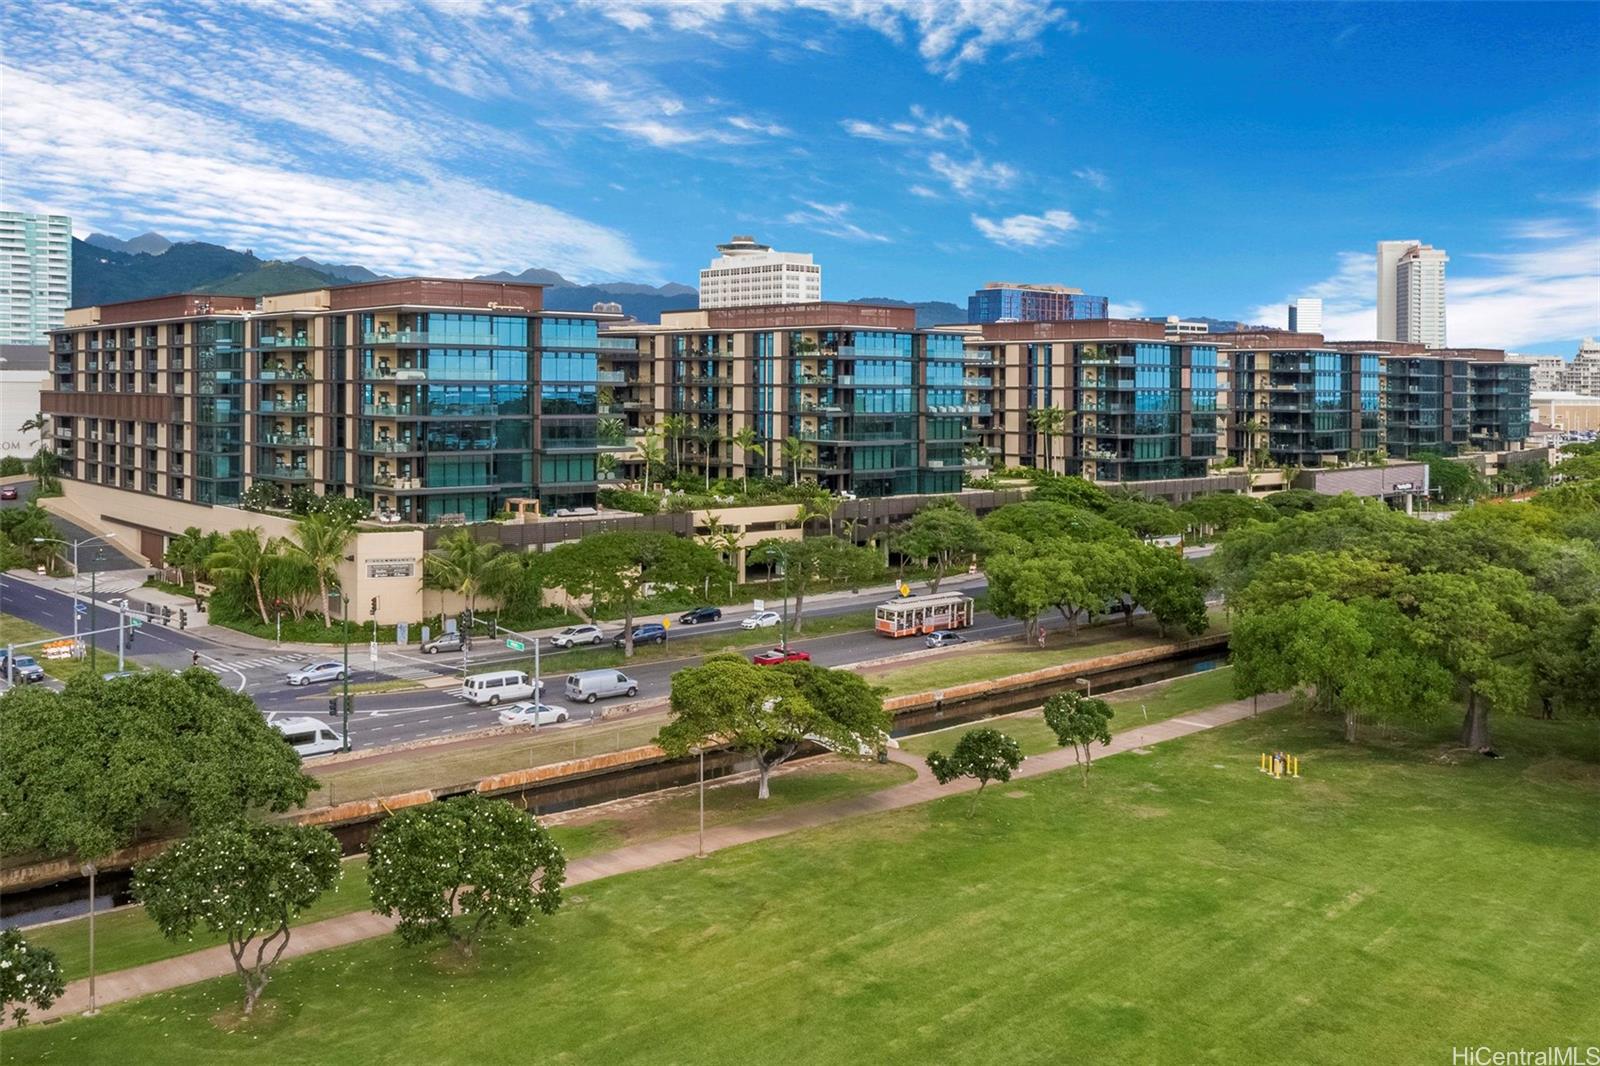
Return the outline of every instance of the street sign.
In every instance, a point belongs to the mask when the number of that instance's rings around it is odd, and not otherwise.
[[[520,652],[526,650],[526,644],[522,641],[509,638],[506,638],[504,644],[510,650]]]
[[[137,628],[141,627],[145,624],[144,620],[136,617],[128,617],[128,625],[133,628]]]
[[[87,604],[79,602],[75,606],[76,613],[81,614],[87,614],[89,609]]]
[[[662,621],[662,625],[664,629],[669,629],[671,624],[671,620],[669,617],[663,616]]]

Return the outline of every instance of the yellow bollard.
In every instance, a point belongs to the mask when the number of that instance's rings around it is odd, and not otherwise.
[[[1261,753],[1260,757],[1259,768],[1258,766],[1259,771],[1264,773],[1268,772],[1267,759],[1266,753]]]
[[[1299,771],[1299,758],[1296,756],[1293,763],[1293,776],[1298,777],[1300,776]]]

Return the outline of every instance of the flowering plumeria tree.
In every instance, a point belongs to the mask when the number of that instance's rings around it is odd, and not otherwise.
[[[447,937],[463,954],[471,955],[474,941],[482,931],[502,921],[515,928],[526,924],[536,913],[551,914],[560,906],[566,861],[559,846],[531,815],[504,802],[471,794],[402,811],[385,821],[374,834],[369,849],[368,874],[375,912],[387,916],[398,915],[397,932],[406,943],[420,943],[439,936]]]
[[[237,823],[189,837],[137,870],[133,892],[168,939],[190,936],[197,923],[224,937],[245,990],[244,1013],[251,1014],[290,938],[290,923],[340,878],[340,848],[331,834],[318,827]]]
[[[0,1016],[9,1013],[17,1025],[26,1024],[29,1005],[43,1011],[48,1008],[64,993],[64,983],[57,957],[49,950],[29,945],[18,929],[0,930]]]

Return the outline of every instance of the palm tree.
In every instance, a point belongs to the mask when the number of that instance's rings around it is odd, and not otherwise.
[[[806,523],[812,518],[827,518],[830,538],[834,532],[833,517],[842,503],[841,499],[825,489],[802,501],[797,517],[799,518],[803,533]]]
[[[424,584],[428,587],[455,592],[464,598],[469,618],[475,616],[476,599],[480,593],[492,591],[503,583],[516,563],[515,556],[503,554],[500,544],[476,541],[469,530],[462,529],[441,538],[438,546],[424,557]]]
[[[665,455],[663,442],[659,434],[653,431],[639,438],[635,444],[643,464],[644,478],[644,491],[648,494],[650,490],[650,477],[652,468],[663,465]]]
[[[744,463],[744,494],[748,496],[749,461],[752,453],[758,458],[765,457],[765,448],[758,443],[759,437],[753,427],[743,426],[728,439],[729,443],[740,450]]]
[[[197,579],[198,572],[208,552],[206,538],[198,526],[191,526],[172,538],[164,554],[165,562],[178,570],[179,584],[186,585]],[[184,572],[189,571],[189,581],[185,581]]]
[[[330,579],[337,582],[337,567],[344,557],[346,547],[353,534],[353,527],[347,520],[325,513],[312,513],[295,522],[294,540],[287,545],[287,553],[298,560],[315,574],[325,627],[331,628],[331,617],[328,605],[327,589]]]
[[[248,581],[254,594],[263,625],[270,623],[262,589],[263,579],[280,550],[278,538],[264,538],[262,531],[257,526],[228,532],[217,549],[206,561],[206,569],[218,578]]]
[[[795,486],[799,484],[799,465],[807,457],[808,447],[804,441],[796,437],[785,437],[781,442],[780,448],[782,460],[793,471],[792,482]]]
[[[676,474],[681,464],[681,438],[689,427],[688,417],[679,413],[662,418],[660,422],[661,429],[671,441],[671,469]]]
[[[617,467],[617,458],[613,453],[603,452],[596,456],[596,469],[599,480],[610,480]]]
[[[1046,407],[1029,411],[1027,421],[1034,432],[1043,438],[1045,450],[1045,469],[1053,473],[1053,453],[1052,442],[1055,436],[1060,435],[1066,420],[1066,412],[1057,407]]]
[[[599,419],[596,424],[597,436],[602,444],[619,444],[623,442],[626,430],[626,424],[622,418],[613,416]]]
[[[48,417],[42,412],[23,422],[18,428],[20,432],[27,433],[35,431],[39,432],[39,449],[43,449],[45,445],[45,433],[48,426]]]

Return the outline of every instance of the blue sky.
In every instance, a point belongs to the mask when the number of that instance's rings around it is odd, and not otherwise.
[[[1600,5],[1067,5],[1009,0],[489,3],[340,3],[335,0],[221,0],[179,4],[22,1],[3,13],[6,205],[69,212],[77,229],[213,240],[273,256],[313,255],[389,272],[470,273],[545,265],[575,278],[693,282],[717,241],[746,231],[783,249],[813,251],[824,266],[824,296],[957,300],[988,279],[1057,281],[1109,296],[1121,313],[1202,314],[1277,322],[1290,295],[1323,295],[1332,336],[1372,335],[1372,247],[1379,238],[1418,238],[1450,251],[1450,341],[1567,354],[1600,326]]]

